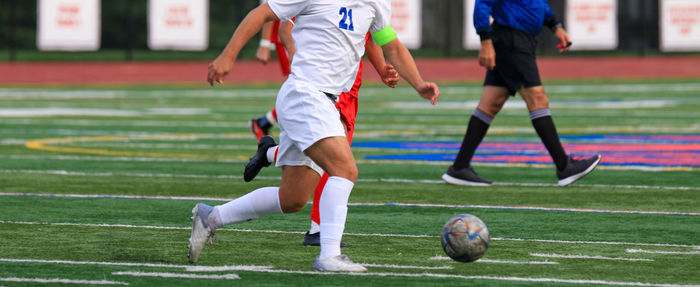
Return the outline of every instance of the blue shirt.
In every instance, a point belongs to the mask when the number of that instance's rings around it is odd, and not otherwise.
[[[492,28],[489,22],[489,16],[492,16],[498,24],[520,30],[534,36],[539,34],[545,23],[551,28],[558,24],[547,0],[476,0],[473,18],[476,30],[483,40],[489,38],[489,34]]]

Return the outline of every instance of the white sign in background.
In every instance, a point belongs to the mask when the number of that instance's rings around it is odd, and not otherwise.
[[[480,49],[480,39],[474,27],[473,15],[474,11],[475,0],[464,0],[464,25],[463,46],[465,49],[469,49],[476,50]]]
[[[421,44],[422,10],[422,0],[391,0],[392,15],[391,24],[400,40],[407,48],[412,49],[420,48]]]
[[[700,1],[696,0],[661,0],[660,3],[660,47],[662,51],[700,51]]]
[[[37,49],[44,51],[56,50],[59,51],[94,51],[99,49],[100,43],[100,0],[38,0],[37,39]]]
[[[197,51],[206,50],[208,46],[209,4],[209,0],[149,0],[148,7],[148,45],[151,50],[188,50]]]
[[[616,49],[618,45],[618,41],[617,4],[617,0],[567,0],[566,7],[566,21],[565,28],[570,36],[571,40],[573,44],[570,50],[605,50]]]

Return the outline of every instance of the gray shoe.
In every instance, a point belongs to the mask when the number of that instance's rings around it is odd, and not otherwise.
[[[562,170],[557,170],[558,184],[560,186],[566,186],[572,183],[586,175],[592,171],[596,167],[599,162],[601,158],[601,154],[599,154],[592,157],[580,160],[574,159],[570,156],[568,158],[566,167]]]
[[[369,271],[366,268],[360,264],[354,262],[347,256],[342,254],[324,259],[321,259],[317,256],[313,266],[313,271],[330,272],[346,272],[365,273]]]
[[[199,203],[192,210],[193,217],[192,218],[192,230],[188,245],[189,251],[188,257],[190,263],[195,263],[205,244],[208,243],[212,243],[215,239],[214,228],[211,227],[207,219],[213,207],[205,204]]]
[[[442,178],[445,182],[456,185],[475,186],[491,186],[492,182],[484,179],[479,176],[471,167],[465,168],[459,170],[455,170],[453,166],[450,166],[445,174],[442,175]]]

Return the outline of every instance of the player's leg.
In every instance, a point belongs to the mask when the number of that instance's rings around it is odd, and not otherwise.
[[[328,176],[325,172],[314,191],[311,215],[311,225],[309,231],[306,232],[302,244],[305,246],[320,246],[320,225],[319,202],[328,177]],[[346,130],[346,135],[349,144],[351,144],[354,131],[355,119],[357,112],[357,97],[347,93],[344,93],[339,96],[339,102],[335,105],[338,107],[341,114],[341,119]],[[341,247],[346,247],[347,243],[341,242]]]
[[[542,85],[519,89],[519,93],[525,101],[529,111],[532,124],[541,140],[547,149],[555,164],[559,181],[558,184],[562,186],[568,185],[589,173],[593,170],[600,160],[600,155],[596,155],[585,159],[574,159],[567,155],[560,141],[557,130],[553,121],[549,107],[549,100]]]
[[[324,171],[329,174],[329,178],[324,188],[319,202],[320,214],[320,230],[321,251],[314,265],[315,270],[330,271],[365,272],[366,268],[354,263],[339,252],[347,214],[347,202],[357,176],[357,168],[345,134],[345,130],[341,122],[339,113],[326,94],[320,92],[312,86],[304,84],[293,84],[296,79],[292,78],[283,86],[283,90],[291,90],[288,94],[281,92],[276,104],[280,121],[280,145],[276,166],[292,165],[308,160],[311,164],[319,166],[319,177]],[[297,147],[302,150],[304,158],[289,156],[289,148]],[[285,137],[295,143],[291,147]]]
[[[258,141],[264,136],[269,134],[270,128],[277,123],[277,118],[276,109],[274,108],[269,111],[263,116],[258,118],[254,118],[249,121],[248,125],[251,129],[251,131]]]
[[[314,270],[321,271],[337,271],[366,272],[365,268],[358,264],[354,263],[340,252],[340,244],[344,230],[349,196],[357,176],[357,168],[347,138],[335,136],[322,139],[306,149],[305,153],[327,172],[329,176],[321,195],[319,202],[320,228],[321,251],[314,265]]]
[[[470,164],[474,153],[486,134],[494,117],[501,109],[510,96],[509,90],[506,87],[486,85],[479,103],[471,117],[461,146],[453,165],[449,167],[447,171],[443,176],[443,180],[451,184],[464,185],[475,185],[484,186],[489,185],[492,183],[480,177],[473,169]]]
[[[287,213],[297,212],[304,207],[313,189],[320,177],[317,172],[305,166],[294,166],[290,167],[284,166],[281,187],[265,187],[257,189],[225,204],[212,207],[202,204],[197,204],[193,210],[193,227],[190,239],[189,254],[189,259],[192,263],[196,262],[201,251],[216,229],[222,226],[246,221],[270,214]]]

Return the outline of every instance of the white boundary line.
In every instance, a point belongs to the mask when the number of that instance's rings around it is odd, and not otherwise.
[[[643,261],[650,262],[654,261],[653,259],[635,258],[608,257],[602,256],[577,255],[554,254],[529,253],[532,256],[538,257],[553,258],[578,259],[587,259],[604,260],[627,261]]]
[[[112,272],[112,275],[122,275],[138,277],[150,277],[173,278],[200,279],[240,279],[240,277],[236,274],[208,275],[194,274],[169,273],[161,272],[141,272],[123,271],[118,272]]]
[[[210,271],[204,269],[211,268],[226,268],[225,271],[256,271],[272,269],[272,266],[241,265],[217,266],[202,266],[180,265],[149,263],[110,262],[79,261],[63,260],[53,260],[31,259],[22,259],[0,258],[0,262],[23,263],[43,263],[58,264],[81,265],[93,265],[112,266],[135,267],[167,268],[181,269],[192,272],[201,271]],[[216,272],[220,270],[212,270]]]
[[[493,237],[490,240],[501,241],[510,241],[529,242],[546,243],[569,244],[590,244],[613,245],[651,246],[658,247],[675,247],[700,249],[700,245],[674,244],[652,243],[619,242],[599,241],[577,241],[559,240],[537,239],[505,238]],[[146,226],[114,224],[93,224],[71,223],[24,222],[20,221],[6,221],[0,220],[0,224],[44,225],[55,226],[99,227],[116,228],[156,229],[159,230],[191,230],[191,227]],[[400,234],[380,234],[376,233],[372,234],[360,233],[344,233],[343,236],[378,237],[418,238],[439,238],[439,235],[422,235]],[[265,233],[290,234],[304,234],[304,232],[294,231],[262,230],[245,229],[221,228],[216,232],[225,232],[223,231],[238,232]]]
[[[614,281],[577,279],[541,278],[515,277],[489,276],[471,276],[447,274],[425,273],[397,273],[381,272],[359,273],[326,273],[314,271],[280,270],[263,269],[259,270],[250,270],[253,272],[277,273],[290,274],[303,274],[324,275],[335,276],[339,275],[364,276],[395,277],[424,278],[436,278],[459,279],[510,281],[523,282],[548,282],[559,283],[582,284],[593,284],[617,286],[631,286],[654,287],[700,287],[700,285],[689,285],[666,283],[627,282]],[[112,273],[116,275],[133,275],[131,274],[118,274]],[[83,262],[78,263],[83,265]],[[129,272],[132,273],[139,273],[137,272]]]
[[[87,99],[110,99],[148,97],[163,98],[181,97],[202,98],[220,98],[265,97],[273,99],[279,90],[272,88],[240,88],[220,90],[198,89],[179,90],[175,89],[163,89],[136,91],[121,89],[82,89],[72,90],[45,88],[12,88],[2,87],[0,91],[0,99]],[[667,83],[623,83],[581,84],[565,84],[551,83],[546,86],[549,93],[564,94],[591,94],[610,93],[683,92],[689,92],[700,91],[700,84],[694,83],[671,81]],[[455,84],[457,85],[447,85],[444,89],[443,94],[459,95],[481,93],[483,87],[476,85]],[[361,88],[364,95],[387,94],[386,88],[369,86]],[[398,87],[391,90],[396,94],[412,94],[415,90],[405,87]]]
[[[480,259],[475,262],[488,263],[511,264],[522,264],[543,265],[555,265],[560,263],[553,261],[521,261],[501,260],[481,259]]]
[[[476,260],[478,261],[474,261],[474,263],[487,263],[510,264],[523,264],[544,265],[555,265],[560,263],[553,261],[521,261],[505,260],[487,259],[483,258],[481,259]],[[448,257],[444,256],[433,256],[435,257],[430,257],[429,260],[438,260],[451,261],[452,259]]]
[[[411,269],[432,270],[445,270],[454,269],[454,267],[452,266],[434,266],[436,267],[428,266],[417,266],[405,265],[385,264],[384,264],[361,263],[362,266],[369,267],[393,268],[396,269]]]
[[[621,210],[614,210],[575,208],[544,207],[534,206],[513,206],[491,205],[461,205],[441,204],[419,203],[349,203],[348,206],[389,206],[412,207],[430,207],[453,208],[467,208],[490,209],[513,210],[559,211],[560,212],[576,212],[599,213],[628,214],[663,215],[675,215],[700,216],[700,212],[651,211]],[[61,194],[39,193],[9,193],[0,191],[0,196],[16,196],[37,197],[72,198],[92,198],[115,199],[146,199],[169,200],[217,201],[229,201],[234,199],[232,198],[197,197],[177,196],[159,196],[137,195],[114,195],[92,194]],[[310,201],[306,204],[312,204]]]
[[[681,255],[700,255],[700,251],[690,251],[686,252],[678,251],[657,251],[653,250],[635,249],[627,249],[626,252],[631,253],[639,253],[656,254],[660,254]]]
[[[103,285],[129,285],[129,283],[116,281],[98,280],[78,280],[58,278],[47,279],[39,278],[30,278],[8,277],[0,277],[0,282],[19,282],[23,283],[27,282],[36,283],[52,283],[75,284]]]
[[[41,170],[11,169],[0,169],[0,173],[10,173],[46,174],[70,176],[99,176],[103,177],[120,176],[143,177],[191,178],[196,178],[237,179],[241,179],[243,176],[229,175],[220,175],[216,176],[201,174],[179,174],[157,173],[125,173],[103,172],[97,172],[93,173],[62,170]],[[615,185],[593,184],[578,184],[566,188],[579,187],[612,188],[637,189],[666,190],[696,190],[700,191],[700,187],[684,186],[669,187],[665,186],[633,185]],[[360,182],[421,183],[436,184],[444,184],[444,181],[440,180],[424,179],[420,180],[393,178],[367,178],[356,180]],[[502,186],[544,187],[559,187],[555,184],[539,183],[530,183],[502,182],[493,185]],[[258,176],[257,179],[279,180],[280,176]]]

